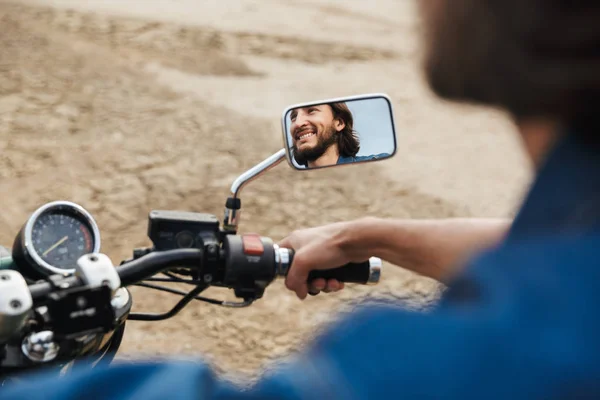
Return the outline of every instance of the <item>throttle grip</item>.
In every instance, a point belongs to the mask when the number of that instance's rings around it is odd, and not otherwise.
[[[309,273],[308,282],[318,278],[331,279],[335,279],[341,282],[348,283],[354,283],[370,285],[378,284],[381,276],[382,264],[381,259],[372,256],[369,260],[361,263],[350,263],[340,267],[324,270],[314,270]],[[281,277],[287,276],[289,269],[292,264],[294,255],[294,250],[290,249],[275,247],[276,255],[277,275]]]

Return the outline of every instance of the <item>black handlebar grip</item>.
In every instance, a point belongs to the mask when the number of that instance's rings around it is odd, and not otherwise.
[[[381,275],[382,263],[380,259],[372,256],[369,260],[361,263],[350,263],[340,267],[324,270],[314,270],[309,273],[308,282],[318,278],[331,279],[335,279],[341,282],[348,283],[353,283],[373,285],[378,283]],[[292,249],[287,249],[279,248],[278,260],[280,264],[279,273],[280,276],[285,276],[293,262],[294,252]]]
[[[337,268],[326,270],[314,270],[309,273],[308,281],[310,282],[319,278],[323,278],[327,280],[331,279],[335,279],[341,282],[367,284],[370,280],[372,275],[371,270],[371,263],[367,261],[362,263],[350,263]]]

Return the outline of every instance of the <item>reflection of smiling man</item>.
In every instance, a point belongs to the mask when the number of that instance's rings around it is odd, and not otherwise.
[[[361,146],[357,135],[353,128],[354,123],[352,114],[348,107],[345,103],[341,102],[304,107],[292,110],[290,117],[292,122],[290,130],[293,144],[292,148],[295,161],[300,165],[312,168],[355,162],[378,158],[385,155],[355,157]]]

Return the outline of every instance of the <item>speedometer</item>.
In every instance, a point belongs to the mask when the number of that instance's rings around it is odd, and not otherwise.
[[[83,221],[73,215],[72,215],[60,211],[47,213],[39,217],[33,224],[31,235],[31,242],[34,252],[45,262],[57,268],[64,269],[70,269],[81,256],[93,252],[94,246],[94,240],[92,231],[87,221]]]
[[[13,258],[26,275],[32,275],[37,278],[54,274],[70,274],[74,273],[77,260],[82,256],[100,250],[100,235],[96,222],[90,214],[80,206],[74,203],[63,201],[57,201],[45,205],[36,210],[26,223],[17,237],[13,249]]]

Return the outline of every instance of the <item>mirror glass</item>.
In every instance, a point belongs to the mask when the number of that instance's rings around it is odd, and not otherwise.
[[[396,151],[396,139],[391,102],[387,96],[382,94],[374,94],[318,101],[290,106],[283,112],[283,130],[288,161],[295,169],[304,170],[382,160],[392,157]]]

